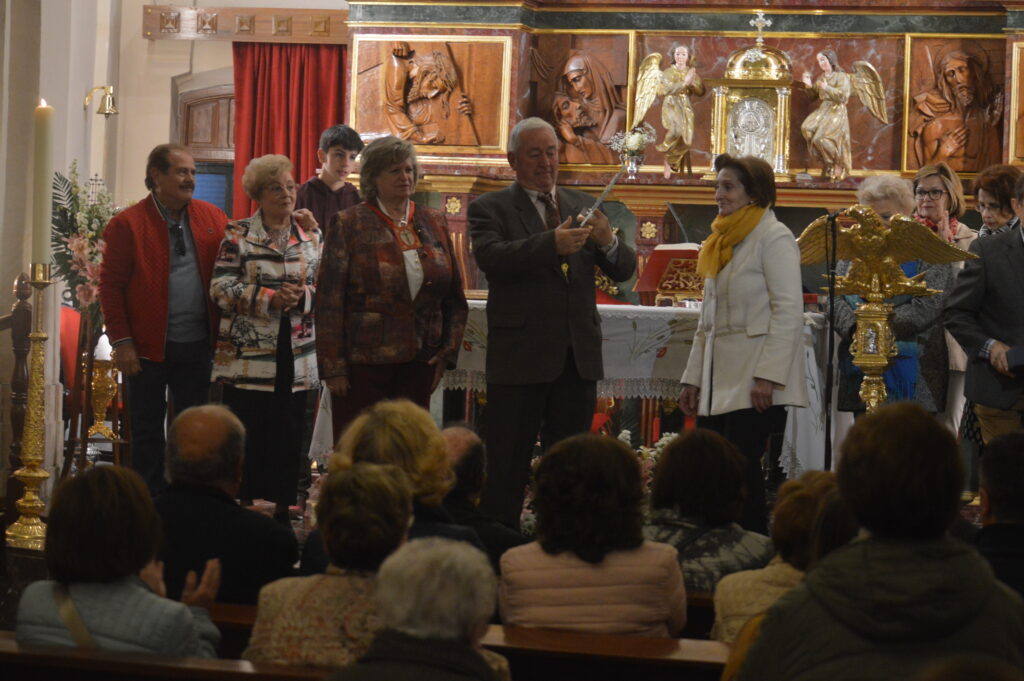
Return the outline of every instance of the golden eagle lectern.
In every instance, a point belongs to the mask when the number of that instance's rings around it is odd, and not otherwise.
[[[892,326],[893,305],[884,301],[898,295],[928,296],[939,292],[928,288],[923,280],[924,272],[911,278],[905,275],[899,264],[917,259],[934,264],[957,262],[978,257],[947,243],[925,226],[903,215],[894,215],[888,225],[868,206],[856,205],[839,212],[836,233],[836,260],[849,260],[851,264],[847,276],[836,276],[836,295],[859,295],[867,301],[856,309],[857,327],[850,349],[854,364],[865,373],[859,395],[871,413],[886,400],[886,390],[882,375],[897,352]],[[832,249],[829,216],[822,216],[810,224],[798,239],[802,265],[824,262]]]

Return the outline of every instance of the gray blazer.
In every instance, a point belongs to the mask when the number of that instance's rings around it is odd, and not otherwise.
[[[571,347],[580,376],[587,381],[603,379],[600,320],[596,311],[594,269],[598,265],[613,281],[625,281],[635,270],[635,252],[621,239],[611,261],[590,239],[580,251],[568,256],[569,274],[568,281],[563,275],[554,244],[554,232],[546,228],[528,195],[517,183],[506,188],[480,196],[468,206],[469,230],[476,261],[488,278],[488,341],[486,374],[488,383],[516,385],[551,382],[561,374],[565,364],[566,350]],[[561,217],[575,216],[593,203],[593,197],[578,191],[558,187],[558,200]]]
[[[214,658],[221,635],[204,609],[185,605],[154,594],[139,578],[131,577],[111,583],[78,583],[69,585],[69,593],[85,626],[100,649],[117,652],[145,652],[169,656]],[[39,581],[28,585],[19,602],[16,624],[16,640],[21,644],[56,646],[75,646],[70,632],[59,614],[54,594],[55,581]]]
[[[1006,232],[973,241],[969,250],[981,257],[966,262],[945,308],[945,326],[961,345],[968,357],[965,392],[967,398],[979,404],[998,409],[1010,409],[1024,393],[1024,381],[999,374],[979,353],[988,339],[993,338],[1011,346],[1024,345],[1024,247],[1019,226]]]

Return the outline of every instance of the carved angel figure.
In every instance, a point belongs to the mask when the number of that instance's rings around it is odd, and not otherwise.
[[[640,123],[656,96],[663,97],[662,108],[662,124],[666,131],[665,137],[656,149],[665,153],[665,163],[664,175],[667,180],[675,172],[681,172],[684,160],[689,173],[693,171],[689,153],[692,144],[695,126],[693,108],[689,96],[699,97],[705,94],[706,89],[693,64],[693,56],[688,46],[674,43],[668,53],[671,64],[663,71],[659,71],[662,58],[660,54],[648,55],[641,64],[637,85],[635,124]]]
[[[873,209],[867,206],[855,205],[843,211],[842,216],[856,220],[856,224],[837,229],[837,259],[851,261],[846,277],[837,277],[836,291],[841,295],[857,295],[876,302],[901,294],[926,295],[928,290],[922,278],[923,274],[908,278],[900,266],[904,262],[919,260],[934,264],[957,262],[977,257],[946,242],[927,227],[904,215],[893,215],[888,226]],[[830,251],[828,216],[822,216],[808,226],[797,241],[801,254],[801,264],[821,263],[826,260],[826,246]]]
[[[801,131],[807,143],[812,156],[820,160],[823,166],[822,175],[836,183],[846,178],[852,169],[851,146],[847,103],[852,91],[856,92],[860,100],[877,119],[884,123],[888,123],[885,107],[885,92],[880,76],[871,64],[865,61],[858,61],[853,64],[854,74],[847,74],[839,65],[836,53],[832,50],[825,50],[815,55],[823,73],[812,83],[810,72],[804,72],[802,80],[811,99],[821,99],[819,107],[806,118],[801,126]]]

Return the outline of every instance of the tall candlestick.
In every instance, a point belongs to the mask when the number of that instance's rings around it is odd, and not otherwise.
[[[52,192],[52,181],[53,173],[52,148],[53,107],[47,105],[45,100],[41,100],[33,115],[34,129],[34,141],[32,203],[33,226],[32,237],[32,263],[49,264],[51,256],[50,242],[51,236]]]

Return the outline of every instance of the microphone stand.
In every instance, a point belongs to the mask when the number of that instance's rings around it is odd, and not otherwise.
[[[835,304],[836,300],[835,289],[838,245],[837,239],[838,233],[837,219],[841,211],[830,212],[828,218],[828,230],[826,234],[825,244],[827,273],[828,303],[827,354],[824,403],[825,417],[824,468],[828,472],[832,467],[832,407],[834,380],[835,334]]]

